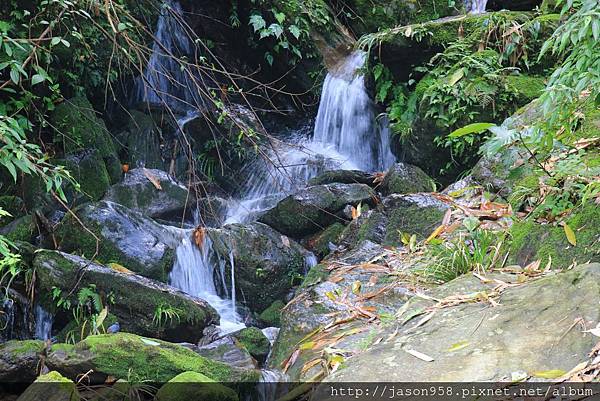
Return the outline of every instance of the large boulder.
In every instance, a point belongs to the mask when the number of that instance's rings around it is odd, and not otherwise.
[[[45,348],[44,342],[37,340],[30,340],[20,341],[14,340],[0,344],[0,382],[5,383],[24,383],[33,382],[38,375],[40,358]]]
[[[435,190],[435,183],[423,170],[415,166],[403,163],[397,163],[389,169],[384,178],[381,185],[381,190],[385,195],[394,194],[407,194],[421,192],[430,192]]]
[[[237,295],[237,299],[255,311],[261,311],[268,307],[271,303],[279,299],[283,299],[295,283],[295,279],[302,276],[306,268],[306,259],[311,254],[293,240],[277,232],[268,226],[261,223],[251,223],[246,225],[236,224],[228,225],[221,229],[207,229],[207,234],[211,240],[213,248],[220,257],[229,262],[233,260],[235,271],[235,280]],[[226,282],[231,282],[231,268],[225,269]]]
[[[155,169],[137,168],[126,173],[123,181],[110,187],[103,200],[114,202],[153,218],[181,220],[186,214],[190,215],[194,204],[194,199],[185,186],[177,182],[165,172]],[[160,187],[159,189],[151,180],[155,181]]]
[[[94,259],[106,264],[115,262],[146,277],[165,282],[168,280],[168,274],[174,264],[174,250],[178,243],[177,238],[166,228],[138,213],[116,203],[105,201],[83,205],[73,210],[77,218],[70,214],[66,216],[57,228],[56,237],[61,250]],[[98,244],[91,232],[100,240]]]
[[[278,231],[291,237],[298,238],[313,234],[337,221],[344,221],[343,217],[337,215],[348,205],[356,206],[360,203],[374,205],[377,198],[376,193],[366,184],[329,184],[311,186],[301,190],[279,202],[274,208],[267,212],[258,220],[269,225]]]
[[[97,149],[88,149],[87,150],[67,155],[63,162],[60,161],[56,164],[64,164],[66,168],[79,185],[83,196],[78,198],[96,201],[102,198],[110,185],[111,180],[105,164]],[[77,200],[79,194],[74,193],[73,189],[69,189],[68,194]]]
[[[559,376],[566,373],[588,359],[588,355],[598,342],[597,337],[581,329],[577,322],[592,328],[600,319],[600,264],[589,264],[524,283],[518,275],[499,278],[510,285],[498,298],[492,307],[486,302],[465,302],[441,308],[425,323],[422,318],[411,319],[435,304],[437,300],[453,295],[483,293],[491,294],[498,283],[492,279],[485,283],[471,275],[461,277],[431,292],[431,298],[413,298],[400,318],[408,321],[395,336],[387,337],[397,326],[393,325],[379,333],[385,340],[362,353],[345,361],[345,367],[329,377],[327,381],[375,382],[379,381],[416,382],[434,381],[453,382],[487,382],[510,381],[516,378]],[[418,351],[430,357],[432,361],[420,359],[406,351]],[[557,303],[557,294],[560,294],[561,301]]]
[[[74,288],[83,288],[93,284],[100,294],[112,294],[111,301],[107,306],[111,314],[116,316],[123,330],[142,335],[153,336],[178,342],[184,341],[195,342],[200,339],[204,328],[219,321],[219,316],[211,306],[201,299],[192,297],[169,286],[128,272],[99,265],[79,257],[54,251],[42,251],[37,254],[33,264],[36,272],[38,297],[45,307],[51,309],[54,304],[51,295],[55,286],[67,293]],[[164,320],[160,326],[157,322],[156,315],[157,311],[168,308],[174,311],[178,317]]]
[[[357,170],[333,170],[331,171],[327,171],[309,180],[307,185],[323,185],[337,183],[352,184],[356,183],[369,185],[370,186],[374,186],[374,178],[373,174],[368,173]]]
[[[191,349],[200,355],[206,358],[224,363],[230,366],[246,369],[252,369],[256,367],[256,362],[245,347],[242,346],[235,338],[230,335],[226,335],[206,345],[200,346],[199,347],[193,346]]]
[[[199,373],[214,381],[227,383],[238,382],[256,382],[259,374],[253,370],[233,368],[223,363],[210,360],[201,356],[184,346],[126,333],[90,336],[75,345],[61,344],[54,345],[47,359],[46,363],[49,368],[57,371],[69,378],[76,378],[80,375],[91,371],[88,377],[91,383],[103,383],[110,376],[136,383],[146,382],[165,383],[177,375],[189,371]]]
[[[261,364],[265,362],[271,347],[270,341],[261,330],[255,327],[249,327],[232,334],[232,335],[242,346],[248,352]]]

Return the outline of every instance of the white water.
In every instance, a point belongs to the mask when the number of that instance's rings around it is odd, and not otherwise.
[[[41,340],[47,340],[51,338],[51,333],[53,322],[53,316],[42,308],[40,305],[36,305],[34,309],[35,323],[35,338]]]
[[[236,331],[245,327],[235,307],[235,284],[233,258],[231,257],[232,284],[231,299],[224,299],[219,297],[214,283],[215,273],[215,267],[218,266],[224,273],[225,262],[219,259],[213,250],[211,241],[206,235],[201,249],[191,241],[191,232],[186,230],[176,251],[176,261],[169,276],[170,284],[188,294],[205,300],[220,314],[220,330],[224,334]]]
[[[182,69],[182,63],[178,59],[186,58],[193,54],[193,47],[185,28],[182,7],[177,1],[166,0],[162,7],[161,13],[158,20],[151,56],[147,64],[144,74],[136,81],[136,100],[157,104],[166,104],[175,109],[186,111],[192,109],[204,108],[204,103],[199,91],[193,89],[200,84],[202,78],[197,69],[185,64]]]
[[[351,55],[326,76],[312,139],[300,132],[266,152],[269,160],[259,159],[246,170],[248,178],[241,199],[233,200],[224,223],[241,223],[253,220],[262,212],[273,206],[284,197],[305,184],[310,179],[325,171],[338,169],[357,170],[372,172],[385,170],[395,163],[395,158],[390,149],[390,133],[387,118],[377,120],[374,105],[367,92],[363,76],[358,72],[365,62],[366,52],[358,51]]]
[[[487,0],[465,0],[466,11],[471,14],[479,14],[484,13],[486,12]]]

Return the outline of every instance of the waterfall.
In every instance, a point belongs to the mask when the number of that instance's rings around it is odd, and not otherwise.
[[[230,299],[223,299],[219,297],[214,283],[215,273],[215,267],[220,264],[219,257],[212,248],[212,241],[206,235],[201,249],[191,241],[191,231],[184,231],[180,244],[176,250],[176,261],[169,277],[170,284],[188,294],[205,300],[220,314],[220,329],[223,334],[239,330],[245,327],[240,316],[236,313],[235,302],[235,295]],[[231,258],[232,280],[234,286],[234,267],[233,262]],[[235,294],[234,287],[231,293]]]
[[[152,52],[143,75],[136,82],[136,100],[156,104],[165,104],[177,110],[186,112],[191,109],[203,109],[205,104],[199,91],[195,89],[202,80],[198,68],[183,64],[179,59],[186,59],[193,55],[194,49],[185,28],[183,13],[181,6],[177,1],[165,0],[158,20]]]
[[[34,310],[35,322],[35,338],[41,340],[47,340],[51,338],[51,333],[53,322],[53,316],[42,308],[40,305],[36,305]]]
[[[347,58],[333,71],[328,74],[325,80],[321,99],[315,125],[315,129],[313,141],[322,144],[333,145],[338,152],[347,157],[362,171],[381,171],[389,167],[396,161],[389,148],[389,132],[386,122],[377,122],[374,105],[367,92],[363,75],[359,73],[359,69],[363,67],[366,59],[366,53],[362,51],[356,51]]]
[[[467,13],[474,14],[478,14],[485,13],[487,4],[487,0],[465,0],[464,2]]]

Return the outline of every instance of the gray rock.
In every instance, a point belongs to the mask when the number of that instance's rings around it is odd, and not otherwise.
[[[432,179],[422,170],[418,167],[409,164],[401,163],[396,163],[386,174],[381,185],[381,190],[385,195],[394,194],[406,194],[422,192],[430,192],[435,189],[435,185]]]
[[[147,277],[160,281],[167,282],[169,273],[174,263],[174,251],[178,242],[169,229],[138,213],[116,203],[105,201],[83,205],[73,210],[83,224],[85,228],[69,213],[57,228],[56,236],[61,250],[71,253],[76,253],[106,263],[116,262],[133,271]],[[96,239],[87,231],[89,230],[100,239],[96,256]]]
[[[347,204],[355,206],[362,203],[374,205],[377,198],[375,192],[368,186],[364,184],[330,184],[311,186],[303,189],[279,202],[274,208],[267,212],[258,220],[269,225],[281,233],[297,238],[313,234],[337,221],[345,221],[336,214],[342,211]]]
[[[238,345],[234,339],[230,336],[225,336],[207,345],[191,348],[196,352],[202,356],[210,359],[222,362],[230,366],[246,369],[256,369],[256,362],[245,348]]]
[[[177,182],[164,171],[153,169],[137,168],[126,173],[123,181],[110,187],[103,200],[114,202],[153,218],[180,220],[186,215],[190,215],[195,205],[194,195],[190,194],[185,186]],[[155,178],[160,185],[160,190],[149,180],[148,176]]]
[[[112,293],[113,303],[109,305],[110,313],[117,317],[122,331],[155,337],[176,342],[195,342],[200,339],[204,328],[219,321],[219,317],[215,310],[202,299],[192,297],[169,286],[128,272],[99,265],[79,257],[54,251],[42,251],[37,254],[33,264],[37,275],[36,288],[38,296],[47,308],[53,308],[52,290],[55,286],[67,294],[75,286],[82,288],[94,283],[97,293],[106,294]],[[178,312],[178,318],[167,319],[160,328],[155,321],[155,314],[158,308],[167,306]],[[71,302],[76,303],[75,299]]]
[[[17,382],[22,383],[33,382],[37,376],[39,361],[45,347],[43,342],[38,340],[30,340],[20,341],[14,340],[0,344],[0,381],[3,383],[13,383]]]

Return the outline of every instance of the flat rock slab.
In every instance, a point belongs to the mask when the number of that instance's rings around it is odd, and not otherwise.
[[[551,370],[561,370],[566,373],[585,360],[599,338],[582,331],[595,327],[600,320],[600,264],[590,264],[506,289],[498,299],[500,305],[494,307],[487,303],[466,303],[440,310],[424,325],[416,327],[420,319],[416,318],[405,325],[394,339],[380,344],[346,361],[345,368],[328,377],[327,381],[375,382],[379,381],[418,382],[433,381],[466,382],[510,380],[514,374],[526,374],[533,378]],[[439,288],[442,298],[461,289],[471,293],[481,291],[481,283],[477,284],[472,276],[465,276]],[[414,298],[406,315],[433,304]],[[407,350],[417,351],[431,357],[433,361],[427,362],[410,354]]]

